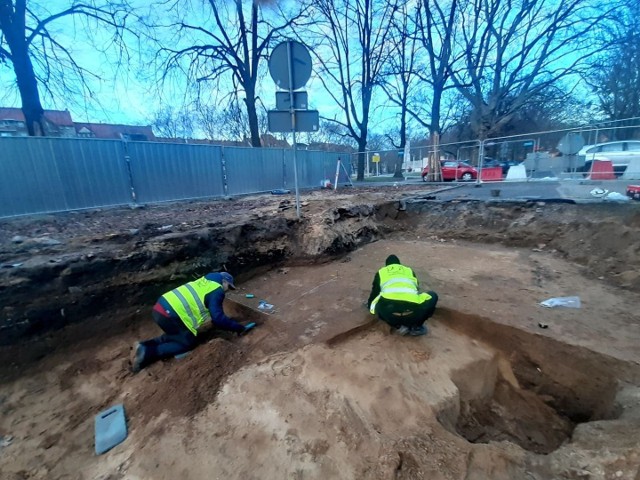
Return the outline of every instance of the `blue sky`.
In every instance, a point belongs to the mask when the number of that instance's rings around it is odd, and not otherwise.
[[[139,42],[131,35],[128,44],[131,61],[129,66],[116,72],[114,65],[118,62],[114,52],[104,54],[97,52],[94,46],[104,44],[109,36],[93,26],[91,30],[92,40],[87,40],[86,27],[83,23],[71,18],[61,18],[50,25],[51,34],[69,49],[79,64],[93,73],[96,77],[87,79],[93,95],[74,94],[71,103],[68,96],[50,97],[41,86],[40,95],[45,109],[69,109],[77,122],[90,122],[148,124],[156,111],[166,106],[171,106],[178,110],[182,107],[187,84],[185,79],[179,79],[166,86],[159,92],[151,70],[146,64],[153,54],[153,45],[147,41]],[[321,115],[333,117],[337,113],[336,106],[323,90],[315,68],[305,89],[308,91],[310,108],[319,110]],[[11,66],[0,65],[0,106],[20,107],[20,100]],[[268,74],[265,62],[263,62],[264,73],[258,87],[260,96],[267,108],[275,108],[275,98],[276,86]],[[52,0],[39,2],[50,12],[54,13],[63,9],[70,3],[66,0]],[[217,103],[216,93],[212,90],[210,102]],[[147,2],[135,0],[131,3],[146,6]],[[36,1],[29,6],[37,5]]]
[[[60,19],[52,29],[52,33],[71,50],[80,64],[96,75],[89,81],[93,94],[84,99],[82,95],[74,96],[73,102],[67,102],[67,97],[49,98],[41,88],[44,108],[69,109],[76,121],[140,124],[149,123],[155,112],[168,105],[178,110],[182,107],[185,92],[188,86],[184,78],[169,84],[161,91],[157,88],[158,84],[154,81],[152,68],[145,66],[153,56],[153,44],[144,40],[139,42],[133,37],[129,37],[128,45],[131,56],[131,62],[127,69],[121,69],[116,76],[114,69],[116,58],[114,52],[104,55],[96,52],[93,44],[87,40],[82,24],[68,19]],[[319,69],[316,65],[306,89],[309,94],[310,107],[319,110],[321,115],[331,117],[339,112],[328,94],[324,91],[317,75]],[[0,104],[7,106],[20,106],[16,88],[4,88],[15,84],[13,73],[7,66],[0,66],[0,84],[4,91],[0,93]],[[378,108],[373,110],[372,129],[381,132],[395,125],[396,109]],[[276,87],[267,72],[266,61],[263,65],[264,72],[259,85],[259,94],[268,108],[274,108]],[[39,0],[41,4],[55,12],[68,5],[68,0]],[[93,43],[100,45],[107,41],[107,34],[100,34],[98,29],[92,27]],[[219,104],[213,85],[208,85],[211,92],[209,103]],[[378,91],[376,105],[383,105],[382,91]],[[149,4],[142,0],[131,0],[143,8]]]

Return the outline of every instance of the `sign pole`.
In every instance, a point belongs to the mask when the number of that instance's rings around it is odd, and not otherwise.
[[[296,127],[295,108],[293,90],[293,58],[291,45],[291,41],[287,41],[287,46],[288,67],[289,85],[290,109],[291,119],[291,123],[293,139],[293,157],[294,177],[296,208],[297,217],[299,220],[301,216],[297,169],[297,150]]]
[[[293,141],[293,163],[297,219],[301,219],[300,200],[297,166],[297,131],[317,131],[319,127],[319,115],[317,110],[307,110],[307,93],[299,90],[305,85],[311,76],[312,68],[311,56],[307,48],[297,41],[289,40],[280,43],[274,48],[269,58],[269,71],[276,84],[283,92],[276,92],[276,110],[268,111],[269,132],[291,132]]]
[[[369,177],[369,160],[370,160],[369,156],[369,152],[367,152],[366,155],[366,167],[365,176]]]

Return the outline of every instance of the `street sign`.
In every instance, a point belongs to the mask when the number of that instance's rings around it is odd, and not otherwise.
[[[294,112],[295,118],[295,132],[314,132],[319,130],[319,112],[316,110],[297,110]],[[271,132],[294,132],[291,119],[291,113],[288,111],[272,110],[268,112],[268,130]]]
[[[559,143],[557,147],[560,152],[564,155],[575,155],[581,150],[585,143],[584,138],[580,134],[571,132],[563,136]]]
[[[372,157],[372,161],[373,163],[377,163],[380,162],[380,157],[379,153],[374,153]]]
[[[287,92],[276,92],[276,110],[290,111],[290,92],[286,91]],[[307,92],[301,91],[297,92],[293,92],[294,109],[299,110],[306,110],[308,107],[308,97]]]
[[[286,41],[277,45],[274,49],[269,59],[269,71],[274,81],[278,87],[284,90],[296,90],[303,87],[310,78],[312,69],[312,63],[310,54],[307,48],[302,44],[296,41]]]
[[[301,217],[298,185],[296,152],[297,148],[296,132],[316,132],[319,128],[319,113],[315,110],[307,110],[308,101],[306,92],[293,92],[305,86],[311,75],[312,65],[310,53],[304,45],[295,41],[285,41],[276,46],[272,52],[268,62],[270,75],[278,87],[287,92],[276,92],[276,110],[268,111],[268,130],[272,132],[292,133],[293,139],[293,165],[296,196],[296,206],[297,218]]]
[[[534,145],[534,142],[532,141],[527,141],[523,143],[524,148],[525,147],[532,146]]]

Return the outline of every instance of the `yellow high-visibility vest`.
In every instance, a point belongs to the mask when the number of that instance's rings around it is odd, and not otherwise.
[[[393,264],[382,268],[378,272],[380,279],[380,293],[373,301],[370,306],[370,313],[375,315],[375,308],[380,298],[403,301],[420,304],[432,298],[428,293],[418,293],[418,282],[410,268],[399,264]]]
[[[202,277],[201,278],[183,285],[171,291],[166,293],[162,296],[177,314],[184,323],[187,328],[195,335],[197,335],[197,329],[204,323],[210,319],[210,314],[203,300],[207,294],[223,286],[218,283]]]

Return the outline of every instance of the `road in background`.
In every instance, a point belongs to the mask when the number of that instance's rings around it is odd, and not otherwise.
[[[423,182],[419,179],[408,179],[404,181],[394,181],[391,176],[389,182],[376,182],[375,185],[383,186],[410,185],[439,185],[443,188],[434,194],[437,200],[447,201],[456,199],[501,200],[537,200],[564,199],[582,202],[602,201],[602,199],[591,194],[594,189],[603,189],[609,192],[616,192],[626,196],[627,185],[640,184],[637,180],[546,180],[534,180],[518,182],[512,181],[493,182],[447,183]],[[356,186],[373,184],[368,182],[358,182]]]

